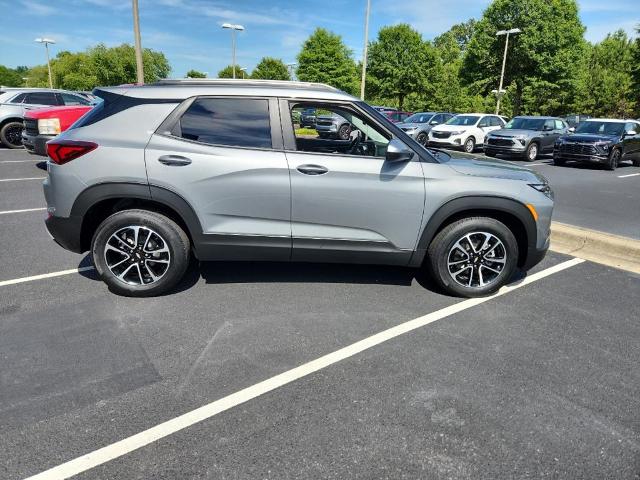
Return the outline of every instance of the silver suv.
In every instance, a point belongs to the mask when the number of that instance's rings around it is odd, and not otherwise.
[[[427,150],[361,100],[326,85],[290,82],[233,80],[169,80],[150,85],[105,88],[94,91],[103,101],[48,145],[48,176],[43,185],[48,207],[47,229],[61,246],[78,253],[90,250],[98,273],[115,293],[134,296],[157,295],[174,287],[184,275],[191,255],[200,260],[260,260],[388,264],[427,269],[442,289],[451,294],[470,297],[490,294],[509,281],[517,267],[526,270],[541,260],[548,248],[550,223],[553,207],[552,192],[545,178],[527,169],[496,160],[455,159],[443,152]],[[309,107],[346,118],[352,127],[349,138],[323,139],[294,128],[291,111]]]

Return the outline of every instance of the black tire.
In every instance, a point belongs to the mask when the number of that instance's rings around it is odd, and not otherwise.
[[[428,141],[428,136],[425,132],[421,132],[417,135],[416,140],[420,145],[426,146]]]
[[[464,141],[463,148],[464,152],[468,153],[472,153],[475,151],[476,145],[474,137],[470,137]]]
[[[464,297],[479,297],[492,294],[509,281],[517,267],[518,253],[518,245],[515,237],[509,228],[497,220],[487,217],[467,217],[448,225],[436,235],[429,246],[425,263],[429,274],[444,291],[452,295]],[[449,267],[450,256],[465,252],[455,248],[456,243],[465,247],[470,246],[465,239],[466,235],[478,244],[474,246],[479,250],[488,233],[501,242],[501,246],[496,242],[489,245],[499,245],[490,251],[485,250],[484,257],[474,252],[469,247],[469,251],[481,259],[469,259],[473,256],[468,253],[465,262],[472,263],[471,267],[463,263],[452,268],[464,268],[450,274]],[[499,264],[490,260],[491,255],[497,256],[502,255],[504,262]],[[480,274],[488,280],[483,287],[480,283],[479,271],[486,273]],[[473,275],[477,280],[471,282],[473,286],[467,286],[465,275],[473,280]],[[457,282],[454,278],[454,273],[459,274]],[[488,268],[494,268],[498,273],[492,272]],[[472,269],[468,276],[468,268]]]
[[[23,123],[18,121],[10,121],[4,124],[0,130],[0,142],[8,148],[14,149],[23,148],[22,139],[22,135]]]
[[[632,162],[633,166],[638,167],[640,167],[640,158],[638,159],[632,160]]]
[[[525,154],[525,159],[531,162],[536,161],[539,155],[539,145],[535,142],[531,142],[527,148]]]
[[[351,127],[349,124],[343,124],[345,125],[341,125],[338,131],[337,135],[339,139],[344,140],[348,140],[350,139]]]
[[[618,166],[621,159],[621,150],[618,148],[614,148],[611,152],[605,164],[605,168],[610,171],[614,171]]]
[[[111,291],[121,295],[133,297],[146,297],[159,295],[173,288],[183,277],[188,267],[190,256],[190,240],[181,227],[172,220],[158,213],[145,210],[124,210],[111,215],[99,225],[93,237],[91,251],[95,267],[100,277],[108,286]],[[155,241],[158,247],[168,250],[164,257],[157,260],[152,258],[144,259],[146,243],[142,232],[138,237],[138,244],[145,242],[137,253],[130,249],[129,260],[121,267],[107,266],[107,257],[112,252],[107,253],[107,242],[126,250],[125,241],[119,242],[112,236],[118,232],[127,231],[133,226],[150,232],[147,237]],[[125,269],[131,267],[130,273],[121,280],[114,272],[120,273],[116,268]],[[158,275],[158,279],[145,284],[145,280],[152,280],[147,261],[152,263],[152,268],[156,269],[153,275]],[[142,280],[140,284],[129,283],[126,279]],[[168,266],[163,270],[161,261],[169,260]],[[115,252],[122,258],[126,258],[124,254]],[[135,278],[136,271],[133,266],[137,269],[138,279]],[[153,250],[149,250],[150,255],[154,255]],[[144,265],[137,266],[138,261]]]

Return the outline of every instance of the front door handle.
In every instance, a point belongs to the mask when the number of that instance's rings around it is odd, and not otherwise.
[[[163,155],[158,158],[158,161],[163,164],[169,166],[185,166],[191,164],[192,161],[189,158],[177,155]]]
[[[327,168],[319,165],[309,164],[304,165],[297,166],[298,171],[306,175],[320,175],[324,174],[328,172]]]

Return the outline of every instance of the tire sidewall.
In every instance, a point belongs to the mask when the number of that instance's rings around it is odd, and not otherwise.
[[[420,132],[416,137],[416,141],[421,145],[425,146],[427,145],[428,135],[424,132]],[[422,142],[421,140],[422,138]]]
[[[338,138],[344,140],[350,139],[349,138],[349,134],[350,136],[351,129],[349,125],[341,125],[337,133]],[[343,130],[344,132],[346,128],[347,135],[343,135]]]
[[[527,148],[525,156],[527,160],[531,161],[535,161],[537,158],[539,154],[539,148],[536,142],[531,142]],[[534,148],[535,150],[535,154],[532,158],[532,152]]]
[[[463,150],[467,153],[473,153],[475,149],[475,141],[473,137],[470,137],[466,139],[463,145]],[[470,150],[466,146],[470,143],[470,141],[472,146]]]
[[[22,127],[21,123],[16,121],[10,121],[3,125],[0,131],[0,142],[8,148],[12,149],[16,149],[23,148],[23,146],[21,143],[18,145],[10,144],[6,138],[6,134],[10,126],[15,125]]]
[[[620,149],[616,148],[611,151],[611,153],[608,159],[607,165],[607,169],[612,171],[616,169],[618,166],[621,159],[621,153]]]
[[[436,258],[430,260],[432,264],[432,273],[436,275],[436,279],[445,290],[459,296],[468,297],[480,297],[493,293],[509,281],[517,267],[518,247],[514,234],[502,223],[490,218],[470,218],[453,223],[450,230],[443,230],[443,238],[433,239],[439,242],[435,252]],[[500,275],[490,284],[482,288],[473,288],[465,287],[457,283],[448,272],[448,254],[455,243],[466,234],[479,231],[488,232],[498,237],[505,247],[507,257],[507,261]]]
[[[178,283],[183,276],[189,263],[189,244],[186,235],[175,222],[157,213],[136,210],[129,210],[116,213],[104,220],[97,229],[92,241],[91,250],[92,260],[101,279],[116,293],[128,296],[151,296],[160,294],[170,289]],[[107,266],[104,256],[104,251],[106,243],[113,233],[127,226],[144,226],[157,232],[165,241],[169,250],[171,262],[168,270],[160,280],[148,285],[130,285],[117,279]],[[187,241],[185,246],[185,237]]]

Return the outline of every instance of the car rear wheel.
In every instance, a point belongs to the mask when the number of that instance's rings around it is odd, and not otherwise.
[[[417,135],[416,140],[418,143],[424,146],[426,146],[427,145],[428,137],[426,133],[422,132]]]
[[[536,160],[538,156],[539,150],[538,144],[534,142],[531,142],[527,148],[525,155],[526,155],[526,159],[530,161],[534,161]]]
[[[609,156],[605,166],[607,170],[613,171],[618,167],[621,157],[621,152],[619,148],[614,148],[616,149],[613,149]]]
[[[114,214],[103,221],[95,232],[92,244],[92,257],[98,274],[114,293],[127,296],[142,297],[159,295],[174,287],[182,278],[188,266],[190,254],[190,239],[178,224],[161,214],[144,210],[125,210]]]
[[[487,217],[469,217],[457,221],[447,226],[437,234],[428,248],[427,267],[432,277],[447,293],[464,297],[478,297],[492,294],[509,281],[517,267],[518,245],[515,237],[507,226],[495,219]]]
[[[466,153],[473,153],[475,149],[476,143],[475,145],[475,140],[473,137],[469,137],[464,143],[463,148]]]
[[[11,121],[4,124],[0,130],[0,140],[2,144],[9,148],[15,149],[19,148],[23,148],[22,141],[22,135],[23,123],[16,121]]]

